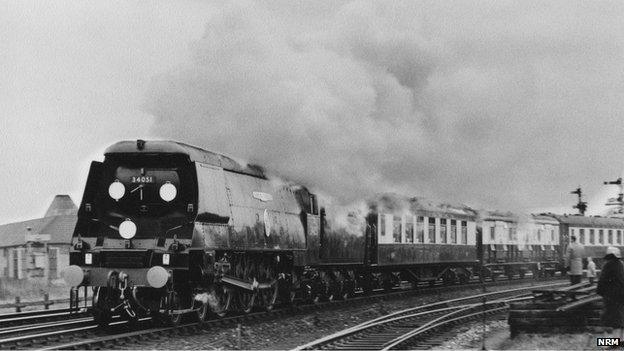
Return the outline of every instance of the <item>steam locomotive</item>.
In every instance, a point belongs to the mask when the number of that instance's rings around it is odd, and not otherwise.
[[[620,219],[544,214],[523,217],[494,211],[478,211],[462,205],[433,203],[424,199],[385,194],[370,200],[366,210],[350,210],[341,220],[329,209],[319,207],[317,197],[304,187],[268,177],[260,167],[242,164],[228,157],[178,142],[137,140],[119,142],[106,149],[104,162],[92,162],[71,243],[70,265],[63,274],[69,286],[75,287],[93,287],[93,318],[101,325],[108,325],[113,315],[120,313],[131,319],[147,316],[171,324],[179,323],[184,315],[193,316],[201,321],[213,314],[222,316],[231,311],[249,312],[256,308],[273,309],[277,304],[350,298],[358,291],[368,293],[376,289],[391,290],[404,282],[413,284],[464,283],[473,277],[523,276],[529,271],[538,276],[562,270],[562,254],[570,234],[579,236],[600,251],[599,246],[621,244],[624,222]]]

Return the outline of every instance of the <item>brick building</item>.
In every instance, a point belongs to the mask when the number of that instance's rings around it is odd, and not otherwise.
[[[0,277],[18,279],[59,279],[62,271],[69,263],[69,251],[71,238],[77,219],[77,207],[68,195],[56,195],[45,214],[44,217],[31,220],[0,225]]]

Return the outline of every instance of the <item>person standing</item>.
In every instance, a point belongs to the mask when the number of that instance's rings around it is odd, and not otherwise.
[[[603,325],[608,328],[614,328],[619,331],[618,335],[620,339],[624,338],[624,265],[620,259],[621,255],[620,250],[614,247],[607,247],[605,258],[605,263],[602,268],[596,292],[603,297],[603,310],[601,318]]]
[[[596,264],[593,262],[592,257],[588,257],[587,260],[588,260],[587,269],[587,276],[589,280],[590,285],[593,285],[596,275]]]
[[[584,247],[580,244],[576,242],[576,237],[571,235],[570,239],[570,243],[566,251],[565,261],[565,265],[568,269],[568,273],[570,278],[571,285],[579,284],[581,282],[582,270],[582,261],[584,254]]]

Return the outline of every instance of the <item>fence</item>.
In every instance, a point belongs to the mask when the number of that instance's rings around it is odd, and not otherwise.
[[[15,312],[22,312],[22,309],[26,307],[39,306],[43,306],[45,310],[49,310],[51,305],[67,304],[68,308],[78,310],[82,301],[85,308],[88,307],[87,302],[91,299],[87,296],[85,288],[85,295],[81,298],[76,290],[69,293],[73,296],[73,299],[68,298],[62,299],[57,299],[51,300],[48,293],[43,293],[43,300],[31,301],[22,302],[20,297],[18,296],[15,297],[15,303],[10,303],[0,304],[0,309],[15,308]]]

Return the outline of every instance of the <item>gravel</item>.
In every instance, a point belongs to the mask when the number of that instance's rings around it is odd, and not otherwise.
[[[334,310],[325,310],[310,314],[297,314],[268,321],[256,322],[249,322],[241,327],[239,340],[237,326],[220,327],[202,331],[191,335],[152,341],[146,341],[124,347],[126,349],[153,349],[162,350],[175,349],[184,350],[207,349],[260,349],[275,350],[290,349],[344,329],[387,314],[392,312],[425,304],[481,292],[478,287],[468,287],[460,292],[454,292],[444,293],[433,296],[416,296],[400,299],[379,301],[368,306],[358,305],[340,307]],[[463,348],[474,344],[476,335],[480,341],[481,333],[479,326],[472,328],[464,328],[461,335],[457,334],[457,339],[450,339],[442,348],[452,349]],[[488,291],[506,290],[513,286],[499,286],[497,287],[488,287]],[[512,287],[521,287],[521,283]],[[528,282],[522,285],[531,285]]]

